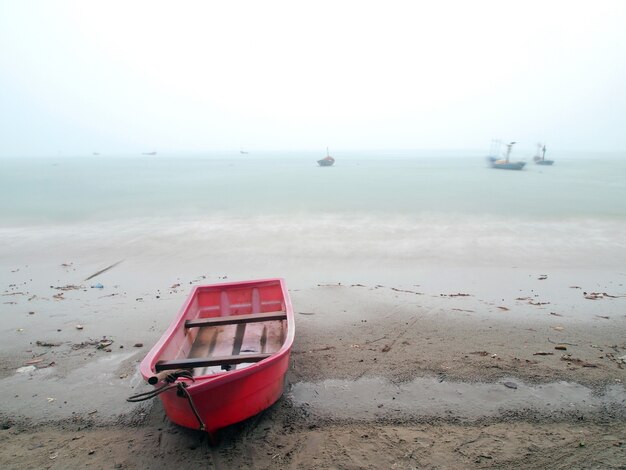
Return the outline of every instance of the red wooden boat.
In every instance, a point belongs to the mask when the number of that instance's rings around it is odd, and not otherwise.
[[[282,394],[291,349],[294,337],[294,316],[287,289],[283,279],[267,279],[200,286],[194,288],[174,321],[141,363],[140,371],[145,380],[155,386],[155,390],[129,398],[130,402],[158,395],[170,420],[182,426],[208,431],[211,436],[219,429],[250,417],[271,406]]]

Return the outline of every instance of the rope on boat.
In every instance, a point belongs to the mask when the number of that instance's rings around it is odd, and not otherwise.
[[[127,398],[127,401],[135,403],[148,400],[154,398],[162,393],[166,392],[173,389],[177,389],[177,396],[186,398],[199,424],[199,428],[202,432],[206,429],[205,425],[198,411],[193,402],[192,398],[187,390],[188,384],[184,382],[174,382],[179,378],[186,378],[195,381],[191,371],[185,370],[170,373],[164,378],[165,383],[161,386],[147,392],[140,393]]]

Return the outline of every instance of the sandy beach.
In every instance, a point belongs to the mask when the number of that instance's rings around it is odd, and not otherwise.
[[[370,260],[357,251],[341,258],[308,254],[279,258],[266,243],[213,253],[200,250],[200,242],[181,246],[163,234],[146,237],[119,235],[114,244],[95,229],[91,236],[84,230],[47,237],[47,243],[37,243],[38,238],[7,231],[2,236],[13,243],[2,248],[1,294],[4,344],[0,354],[2,468],[161,468],[166,465],[234,468],[623,468],[626,460],[626,362],[626,290],[619,257],[582,269],[577,261],[531,267],[539,258],[485,261],[476,256],[428,264],[394,255]],[[126,397],[149,388],[138,374],[137,365],[169,324],[193,285],[275,276],[285,277],[296,313],[296,335],[284,395],[273,407],[247,421],[222,430],[218,446],[211,446],[203,433],[169,424],[158,401],[138,405],[125,402]],[[90,276],[120,261],[116,266],[88,280]]]

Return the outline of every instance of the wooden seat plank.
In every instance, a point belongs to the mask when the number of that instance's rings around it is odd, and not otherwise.
[[[235,315],[219,317],[201,318],[185,321],[185,328],[212,326],[216,326],[237,324],[259,322],[267,321],[284,320],[286,319],[286,312],[267,312],[265,313],[259,313],[243,315]]]
[[[258,362],[271,356],[273,354],[240,354],[242,355],[230,356],[219,356],[208,358],[188,358],[172,360],[163,360],[156,363],[155,368],[156,372],[175,369],[184,369],[204,367],[230,365],[253,362]]]

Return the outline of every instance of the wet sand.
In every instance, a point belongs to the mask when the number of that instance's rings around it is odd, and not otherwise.
[[[599,265],[587,269],[571,266],[486,265],[479,263],[416,265],[413,261],[396,258],[382,260],[284,259],[273,262],[271,257],[225,256],[200,257],[150,251],[128,253],[128,245],[106,251],[60,244],[53,251],[27,246],[13,252],[4,247],[0,283],[3,347],[0,353],[0,418],[2,422],[0,460],[3,468],[158,468],[168,465],[188,466],[198,463],[218,468],[622,468],[626,459],[626,362],[626,274],[614,265]],[[250,420],[221,431],[221,442],[213,448],[202,433],[169,424],[159,403],[127,404],[127,396],[149,389],[137,373],[137,365],[166,328],[194,284],[278,276],[285,276],[296,314],[296,336],[284,396],[276,405]],[[89,276],[121,260],[120,264],[87,281]]]

